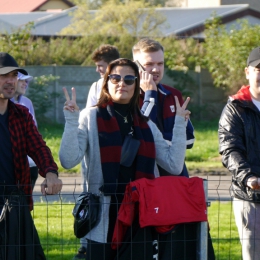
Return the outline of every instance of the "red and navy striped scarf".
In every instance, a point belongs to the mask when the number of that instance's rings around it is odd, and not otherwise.
[[[120,169],[120,163],[122,144],[122,138],[115,114],[112,101],[105,107],[99,107],[97,110],[97,120],[99,140],[102,169],[104,181],[104,186],[101,188],[105,195],[109,195],[115,193],[117,188],[117,181]],[[133,125],[135,136],[140,142],[140,146],[138,151],[136,160],[135,179],[145,178],[152,179],[154,178],[155,155],[155,148],[153,135],[147,123],[139,118],[138,114],[133,114]]]

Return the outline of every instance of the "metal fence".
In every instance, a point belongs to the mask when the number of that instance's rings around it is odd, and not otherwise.
[[[40,190],[40,183],[44,180],[40,176],[36,183],[33,194],[34,204],[34,208],[32,215],[36,228],[37,228],[42,246],[47,259],[73,259],[80,245],[80,241],[75,236],[73,232],[73,219],[72,212],[76,199],[82,190],[81,177],[74,176],[68,177],[61,177],[63,182],[63,187],[62,192],[58,195],[46,196],[42,196]],[[209,226],[215,254],[215,259],[224,260],[230,259],[232,260],[241,259],[241,248],[233,215],[231,199],[229,189],[231,182],[231,176],[199,176],[204,179],[204,187],[207,198],[208,206],[208,223],[202,223],[198,225],[197,240],[197,254],[193,260],[207,260],[207,245],[208,241],[207,236]],[[189,251],[189,248],[184,249]]]

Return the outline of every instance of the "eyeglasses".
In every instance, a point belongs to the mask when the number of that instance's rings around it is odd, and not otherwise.
[[[131,85],[136,81],[134,80],[138,77],[131,75],[126,75],[125,77],[124,75],[123,82],[127,85]],[[117,74],[112,74],[107,76],[109,77],[111,83],[116,84],[120,82],[122,78],[122,76]]]

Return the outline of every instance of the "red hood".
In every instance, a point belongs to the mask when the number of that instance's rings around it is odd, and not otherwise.
[[[238,93],[229,97],[233,100],[237,100],[252,101],[252,100],[249,89],[251,87],[249,86],[242,86],[240,90],[237,92]]]

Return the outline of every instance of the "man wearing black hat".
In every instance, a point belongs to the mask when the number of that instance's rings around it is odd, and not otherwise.
[[[35,242],[35,237],[38,237],[36,230],[32,231],[27,229],[28,225],[32,230],[35,226],[28,219],[30,216],[29,208],[31,211],[33,206],[32,199],[32,191],[30,183],[30,170],[27,155],[33,159],[39,168],[39,172],[45,179],[41,186],[42,195],[56,194],[61,191],[62,183],[58,176],[58,169],[56,164],[53,159],[51,152],[44,142],[35,125],[32,117],[27,108],[18,104],[15,104],[9,100],[14,97],[17,85],[17,79],[18,72],[29,75],[24,69],[19,68],[13,57],[7,53],[0,52],[0,150],[0,209],[1,213],[0,220],[0,232],[1,242],[5,239],[5,248],[0,242],[0,259],[19,259],[35,259],[44,259],[35,254],[42,255],[43,252],[39,252],[39,244],[36,248],[32,248]],[[22,202],[23,207],[19,208],[19,213],[19,217],[14,215],[18,210],[13,206],[10,211],[6,210],[8,205],[13,198],[19,198],[16,202],[19,206]],[[22,236],[17,240],[18,234],[26,233],[26,235]],[[22,218],[22,223],[20,223],[22,213],[27,217]],[[14,193],[16,197],[12,197]],[[28,234],[32,234],[31,238]],[[17,246],[23,244],[22,247]],[[21,237],[26,240],[21,240]],[[14,236],[9,234],[15,234]]]
[[[252,50],[247,60],[247,66],[244,70],[250,85],[244,86],[234,95],[230,97],[228,102],[223,111],[219,123],[219,151],[222,156],[222,163],[232,174],[232,183],[231,190],[233,198],[233,209],[242,247],[242,251],[243,259],[252,260],[260,259],[260,248],[259,244],[260,238],[260,46]]]

